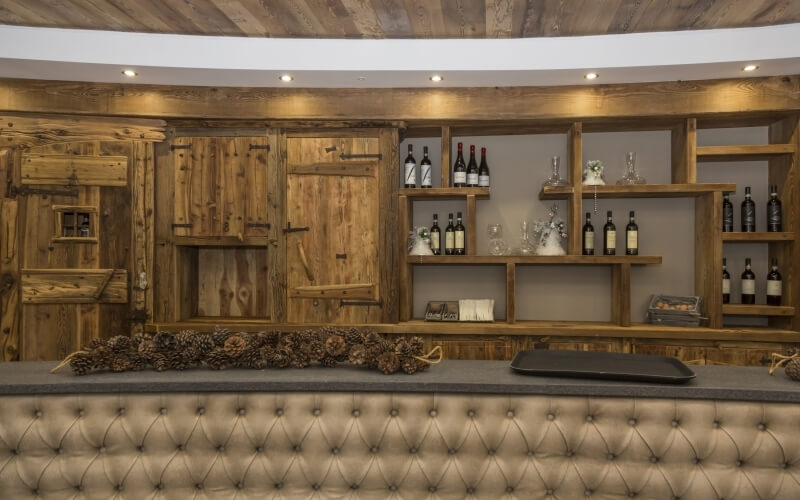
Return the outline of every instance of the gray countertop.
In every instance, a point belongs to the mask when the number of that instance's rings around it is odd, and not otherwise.
[[[408,375],[401,373],[388,376],[375,371],[344,366],[331,369],[319,367],[277,370],[235,370],[215,371],[203,369],[161,372],[152,371],[92,374],[85,376],[74,376],[68,367],[54,374],[49,372],[56,362],[16,362],[0,363],[0,395],[92,393],[216,392],[419,392],[520,394],[734,400],[774,402],[800,402],[800,383],[789,380],[781,369],[771,378],[766,367],[692,366],[698,377],[685,384],[673,385],[586,379],[574,379],[526,376],[512,372],[507,361],[470,361],[446,360],[424,372]]]

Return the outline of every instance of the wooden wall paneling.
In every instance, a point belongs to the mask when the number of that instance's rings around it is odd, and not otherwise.
[[[402,251],[403,247],[398,245],[396,239],[398,228],[398,183],[400,159],[399,142],[399,131],[395,128],[385,128],[380,130],[380,142],[379,149],[383,156],[379,173],[379,243],[378,254],[380,279],[379,298],[382,303],[381,321],[385,323],[396,323],[399,317],[398,302],[399,286],[398,275],[396,271],[399,262],[406,254]]]
[[[248,148],[251,138],[225,138],[212,140],[216,145],[218,166],[216,172],[217,176],[211,188],[204,191],[210,196],[209,201],[216,199],[219,221],[219,228],[211,234],[233,235],[242,238],[248,232],[246,207],[250,209],[250,201],[253,193],[248,188],[248,170],[251,153]],[[266,158],[262,153],[263,164],[262,169],[262,182],[266,180]],[[266,143],[262,137],[261,141],[255,138],[251,141]]]
[[[267,254],[260,248],[232,248],[228,247],[218,248],[206,248],[200,247],[197,251],[197,289],[184,289],[183,295],[197,294],[196,315],[201,317],[212,316],[229,317],[264,318],[268,314],[266,289],[268,282],[266,274],[267,266]]]
[[[23,147],[27,148],[55,143],[73,143],[89,141],[140,140],[159,142],[165,138],[164,130],[165,122],[161,120],[120,117],[75,116],[55,115],[3,113],[0,117],[0,144],[4,147]],[[88,104],[90,101],[85,94],[78,99]],[[62,113],[66,110],[54,109],[54,112]]]
[[[794,114],[772,124],[769,128],[769,143],[774,144],[791,144],[795,146],[793,154],[771,158],[768,162],[768,184],[778,184],[779,197],[782,202],[783,220],[783,231],[794,232],[794,241],[769,243],[769,259],[777,258],[783,282],[783,305],[796,305],[800,299],[800,124],[798,115]],[[793,318],[769,318],[770,327],[789,328],[800,331],[800,317],[796,312]]]
[[[127,185],[128,157],[124,156],[76,155],[40,154],[28,153],[23,155],[22,172],[22,184],[85,186],[123,186]]]
[[[641,354],[674,357],[688,364],[694,364],[705,365],[706,361],[707,345],[685,342],[677,344],[666,341],[636,339],[631,342],[631,352],[635,354]]]
[[[155,217],[154,212],[154,167],[155,155],[153,143],[134,141],[132,145],[131,194],[131,207],[133,252],[132,259],[130,315],[143,314],[140,321],[131,320],[131,334],[140,334],[144,332],[144,325],[148,319],[152,319],[153,308],[154,258],[155,247],[154,230]]]
[[[671,177],[672,183],[678,184],[697,183],[697,127],[695,118],[687,118],[678,126],[671,130]]]
[[[169,184],[173,189],[170,197],[157,199],[167,201],[172,200],[175,227],[170,223],[170,235],[181,236],[195,235],[194,228],[187,226],[196,222],[192,220],[192,181],[196,171],[200,170],[201,166],[195,166],[194,155],[192,150],[195,146],[193,138],[173,137],[166,146],[171,151],[169,164],[162,162],[165,170],[169,169],[174,178]],[[166,179],[160,178],[158,183],[163,183]]]
[[[508,338],[503,336],[482,335],[466,336],[437,336],[433,335],[431,341],[431,345],[434,346],[438,345],[442,347],[444,359],[479,360],[510,360],[512,356],[511,345]]]
[[[578,122],[571,125],[567,138],[567,177],[572,186],[573,193],[568,200],[567,214],[568,250],[569,255],[582,255],[582,145],[582,124]]]
[[[396,246],[400,249],[398,261],[399,302],[398,306],[399,312],[399,321],[408,321],[412,319],[413,311],[413,267],[407,262],[407,237],[412,221],[413,208],[407,196],[401,194],[398,198],[398,214],[399,222],[398,226]]]
[[[621,326],[630,326],[631,322],[631,292],[630,279],[631,263],[623,263],[611,265],[611,300],[612,306],[611,316],[612,322]]]
[[[200,285],[199,280],[199,247],[175,247],[176,285],[170,290],[168,299],[176,310],[175,315],[180,322],[198,316],[199,296]]]
[[[443,188],[450,187],[451,185],[450,171],[453,161],[451,157],[452,143],[451,130],[449,126],[441,126],[441,187]]]
[[[287,187],[286,176],[286,136],[284,132],[277,129],[268,129],[267,136],[269,148],[267,163],[267,201],[268,205],[267,214],[271,225],[268,231],[269,237],[269,245],[267,249],[267,302],[269,309],[269,317],[274,322],[286,321],[286,234],[282,231],[286,226],[286,191]]]
[[[154,187],[155,191],[153,208],[154,212],[154,262],[151,282],[153,289],[153,306],[151,310],[151,323],[178,321],[177,305],[173,302],[172,292],[179,284],[176,262],[176,251],[173,240],[173,230],[172,223],[178,219],[174,212],[178,204],[174,199],[176,195],[174,185],[176,176],[174,172],[180,166],[170,148],[174,140],[174,129],[170,128],[166,130],[166,141],[154,145]]]
[[[695,280],[695,294],[703,298],[705,311],[705,315],[709,318],[708,326],[712,328],[722,328],[722,322],[722,228],[722,192],[717,191],[696,197],[695,202],[695,260],[694,264]]]
[[[516,304],[515,296],[516,264],[512,263],[506,263],[506,322],[513,324],[516,320],[515,304]]]
[[[477,222],[476,201],[476,197],[473,193],[466,196],[466,242],[466,255],[476,255],[479,253],[477,247]]]
[[[268,180],[270,173],[270,169],[274,169],[277,162],[270,162],[273,145],[269,137],[263,134],[259,137],[253,137],[240,140],[247,149],[245,171],[245,223],[244,234],[251,236],[267,236],[269,232],[267,227],[258,225],[267,224],[271,215],[268,208]]]
[[[23,305],[28,304],[42,304],[51,303],[68,304],[91,303],[128,303],[128,272],[124,269],[54,269],[21,269],[21,297]]]
[[[63,359],[69,354],[81,348],[79,341],[85,335],[80,331],[83,324],[79,317],[80,313],[80,307],[73,304],[38,304],[23,306],[21,320],[26,332],[22,344],[21,360],[26,361],[58,360]]]
[[[18,216],[18,201],[0,196],[0,361],[11,361],[19,359],[20,349],[20,329],[19,260],[20,228]],[[0,176],[4,176],[2,171],[12,167],[13,153],[6,151],[0,151]]]

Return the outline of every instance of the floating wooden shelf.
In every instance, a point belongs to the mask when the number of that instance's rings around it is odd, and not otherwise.
[[[767,144],[763,145],[746,145],[724,146],[698,146],[696,149],[697,158],[698,162],[718,162],[741,161],[764,161],[773,158],[777,155],[790,154],[794,153],[796,149],[794,144]]]
[[[490,196],[490,188],[463,188],[450,187],[446,188],[400,188],[398,191],[399,195],[403,195],[415,199],[462,199],[469,195],[473,195],[478,199],[488,199]]]
[[[666,198],[693,197],[716,191],[731,192],[736,191],[736,185],[732,183],[701,183],[697,184],[651,184],[629,185],[612,185],[596,186],[597,198]],[[560,187],[546,187],[540,191],[539,198],[543,200],[558,199],[565,199],[574,193],[574,188],[570,186]],[[595,194],[595,186],[583,186],[582,193],[582,198],[593,198]]]
[[[722,309],[723,314],[730,315],[768,316],[794,316],[795,312],[795,307],[791,306],[774,306],[755,304],[756,305],[742,304],[723,304]]]
[[[728,242],[756,243],[769,242],[776,242],[793,241],[795,237],[794,232],[722,232],[722,240]]]
[[[204,237],[182,236],[175,236],[174,241],[177,246],[195,246],[199,247],[203,246],[216,247],[266,247],[269,243],[269,237],[263,236],[250,236],[240,239],[235,236],[214,236]]]
[[[591,256],[577,255],[551,256],[530,256],[508,255],[497,256],[489,255],[467,256],[440,255],[438,256],[408,256],[407,261],[411,264],[435,264],[458,265],[491,264],[502,265],[508,264],[533,265],[602,265],[625,264],[641,265],[648,264],[659,264],[663,261],[661,256],[634,255],[616,255],[612,256],[598,255]]]

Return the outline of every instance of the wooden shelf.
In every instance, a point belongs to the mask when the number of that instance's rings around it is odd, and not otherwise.
[[[651,184],[629,185],[612,185],[596,186],[597,198],[669,198],[694,197],[717,191],[732,192],[736,190],[736,185],[732,183],[701,183],[697,184]],[[560,199],[565,199],[574,193],[574,188],[570,186],[560,187],[546,187],[540,191],[539,198],[543,200]],[[582,186],[582,198],[593,198],[595,193],[595,186]]]
[[[432,200],[451,199],[461,199],[465,198],[469,195],[473,195],[478,199],[488,199],[490,196],[490,188],[477,188],[473,187],[469,188],[463,188],[449,187],[447,188],[430,188],[426,189],[420,188],[400,188],[398,191],[399,195],[403,195],[413,199],[422,200],[428,199]]]
[[[201,247],[205,246],[212,247],[266,247],[269,243],[269,237],[263,236],[251,236],[240,239],[234,236],[217,236],[203,237],[181,236],[175,236],[173,240],[176,246],[194,246]]]
[[[696,148],[697,162],[719,162],[742,161],[766,161],[779,155],[790,154],[794,153],[796,149],[794,144],[768,144],[764,145],[746,145],[724,146],[699,146]]]
[[[795,237],[794,232],[722,232],[722,240],[726,242],[758,243],[769,242],[778,242],[793,241]]]
[[[437,256],[407,256],[407,263],[412,264],[477,265],[503,265],[507,264],[534,265],[602,265],[625,264],[641,265],[650,264],[661,264],[662,256],[635,255],[637,256],[621,255],[608,256],[602,255],[587,256],[581,255],[547,256],[532,256],[510,255],[495,256],[491,255],[465,256],[441,255]]]
[[[745,304],[722,304],[722,310],[723,314],[730,315],[766,316],[794,316],[795,312],[795,307],[791,306],[773,306],[757,304],[753,305]]]

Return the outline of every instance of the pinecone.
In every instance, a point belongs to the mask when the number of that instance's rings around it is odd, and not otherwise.
[[[98,348],[99,347],[104,347],[108,344],[107,343],[106,339],[96,338],[97,339],[92,339],[88,345],[88,346],[84,347],[84,350],[94,350]]]
[[[347,346],[345,341],[343,337],[339,335],[330,335],[325,342],[325,349],[327,354],[332,357],[337,358],[347,353]]]
[[[209,353],[214,349],[215,345],[212,336],[208,334],[199,334],[192,337],[192,345],[198,352],[202,356],[203,356]]]
[[[70,357],[69,365],[75,375],[85,375],[91,372],[94,368],[95,363],[93,354],[86,352],[77,352]]]
[[[266,367],[266,363],[262,358],[260,349],[259,349],[254,346],[249,346],[244,352],[237,361],[237,366],[244,368],[257,369],[262,369]]]
[[[787,376],[791,379],[796,381],[800,381],[800,358],[794,358],[788,362],[785,366],[785,372]]]
[[[401,364],[399,359],[395,353],[386,351],[377,358],[377,368],[385,374],[391,374],[395,372],[400,369]]]
[[[336,359],[334,357],[328,356],[324,356],[323,358],[319,360],[319,363],[324,367],[328,368],[332,368],[336,367],[337,363]]]
[[[361,332],[356,328],[350,328],[346,330],[344,337],[346,342],[350,346],[363,343],[364,338]]]
[[[235,359],[240,357],[244,353],[247,348],[247,343],[245,339],[241,336],[237,335],[232,335],[225,341],[223,349],[230,358]]]
[[[130,363],[130,371],[141,371],[147,368],[148,364],[148,358],[141,354],[137,353],[133,353],[129,355]]]
[[[310,360],[317,362],[326,356],[326,350],[325,343],[320,340],[315,338],[309,343],[304,345],[304,350],[307,354]]]
[[[182,358],[187,366],[188,367],[196,366],[201,362],[202,356],[198,350],[192,345],[191,345],[180,351],[173,353]]]
[[[114,372],[122,372],[126,371],[130,368],[131,364],[130,360],[127,356],[123,355],[117,355],[111,359],[111,370]]]
[[[130,349],[134,351],[137,351],[139,346],[142,341],[149,338],[149,336],[143,334],[139,334],[132,337],[130,337]]]
[[[366,347],[362,344],[354,344],[350,349],[348,357],[350,363],[355,366],[363,366],[366,362]]]
[[[267,360],[269,366],[277,368],[284,368],[290,365],[291,359],[291,350],[284,347],[277,347],[271,351],[270,356]]]
[[[378,368],[378,358],[385,353],[389,352],[394,354],[392,346],[387,346],[382,342],[378,342],[380,343],[369,345],[365,345],[365,365],[370,368]]]
[[[404,338],[400,338],[395,341],[394,346],[394,352],[401,358],[405,358],[410,357],[414,354],[411,346],[409,342]]]
[[[421,337],[417,336],[413,336],[407,341],[411,347],[413,354],[419,356],[424,354],[424,341]]]
[[[175,351],[166,354],[170,369],[182,371],[192,366],[191,360],[185,356],[183,352]]]
[[[404,372],[408,374],[414,374],[418,369],[418,360],[411,358],[405,358],[401,363],[401,367]]]
[[[261,347],[268,345],[271,346],[275,346],[278,342],[280,336],[279,332],[275,331],[270,331],[268,332],[260,332],[257,334],[259,338],[259,342]]]
[[[193,338],[196,332],[189,330],[182,330],[175,336],[177,347],[182,350],[185,349],[193,344]]]
[[[120,335],[112,337],[108,340],[107,345],[113,353],[121,353],[125,352],[129,350],[131,346],[131,342],[129,337]]]
[[[154,336],[153,341],[158,352],[165,352],[174,350],[177,344],[175,337],[172,333],[165,331],[161,331]]]
[[[299,369],[304,368],[310,365],[311,360],[308,354],[301,350],[294,350],[290,359],[290,364],[293,368],[297,368]]]
[[[155,344],[152,339],[146,339],[141,341],[138,347],[138,353],[149,358],[154,354],[155,354],[157,350]]]
[[[227,328],[223,329],[220,329],[219,326],[215,326],[215,330],[212,334],[212,337],[216,346],[222,347],[230,334],[229,330]]]
[[[165,371],[170,369],[170,360],[168,355],[163,353],[156,353],[151,356],[151,362],[155,370],[159,372]]]
[[[205,361],[206,365],[211,369],[215,370],[219,370],[224,369],[228,367],[230,363],[230,359],[222,348],[217,347],[205,356]]]
[[[371,331],[364,336],[364,345],[368,347],[379,344],[384,340],[377,332]]]

